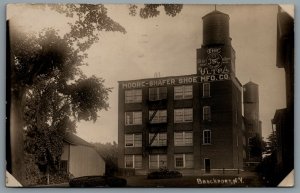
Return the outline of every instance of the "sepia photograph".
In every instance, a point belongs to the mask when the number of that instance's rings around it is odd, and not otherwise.
[[[263,187],[294,187],[294,5],[264,4],[60,4],[40,4],[18,3],[6,5],[6,187],[73,188],[81,187],[124,188],[129,187],[152,188]]]

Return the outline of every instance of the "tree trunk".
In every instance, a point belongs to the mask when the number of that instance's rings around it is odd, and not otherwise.
[[[47,167],[47,185],[51,184],[50,183],[50,178],[48,166]]]
[[[24,149],[23,128],[24,124],[23,119],[23,104],[24,90],[22,89],[16,94],[11,93],[10,114],[9,112],[10,117],[8,117],[9,124],[7,126],[7,133],[7,141],[7,145],[9,145],[6,150],[10,152],[10,157],[5,158],[7,159],[8,171],[11,172],[14,177],[22,184],[24,177],[23,172],[25,167],[24,166],[23,157],[24,159]]]

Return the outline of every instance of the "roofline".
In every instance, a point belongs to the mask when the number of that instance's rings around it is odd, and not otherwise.
[[[215,10],[213,11],[212,11],[203,16],[202,19],[203,19],[208,16],[214,14],[221,14],[226,16],[230,19],[229,15],[220,11],[216,10]]]
[[[129,80],[119,81],[116,82],[121,83],[133,81],[140,81],[151,80],[155,80],[169,78],[183,77],[194,76],[200,76],[197,74],[188,74],[190,75],[186,75],[170,76],[158,77],[154,78],[150,78],[136,79]]]
[[[93,147],[93,145],[83,139],[77,135],[73,133],[69,132],[71,136],[72,135],[73,135],[85,142],[87,144],[79,144],[72,142],[70,142],[70,141],[66,139],[66,137],[63,138],[63,142],[64,141],[72,145],[80,146]]]
[[[252,84],[258,86],[260,86],[258,84],[252,81],[250,81],[243,85],[244,86],[250,84]]]

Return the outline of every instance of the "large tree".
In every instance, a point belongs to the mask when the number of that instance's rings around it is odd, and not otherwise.
[[[75,19],[69,23],[71,30],[61,37],[52,29],[48,29],[41,32],[38,36],[21,33],[19,29],[15,28],[13,20],[8,21],[7,48],[9,51],[7,55],[7,66],[10,66],[7,72],[11,77],[8,83],[9,100],[10,104],[9,112],[10,124],[7,131],[8,135],[7,154],[8,169],[16,178],[22,182],[23,155],[23,130],[25,127],[26,135],[26,151],[36,153],[37,164],[41,167],[46,166],[47,171],[54,166],[58,159],[61,152],[63,132],[70,131],[75,131],[76,122],[82,119],[95,121],[99,110],[104,109],[108,107],[107,100],[109,89],[104,87],[102,79],[94,77],[86,78],[79,69],[80,65],[85,65],[84,60],[87,56],[86,51],[91,45],[99,40],[99,31],[117,31],[123,33],[127,32],[122,26],[107,16],[107,10],[104,5],[78,4],[51,4],[45,5],[41,4],[39,5],[32,5],[42,9],[49,8],[66,16]],[[181,11],[182,6],[175,5],[160,5],[156,6],[146,5],[145,9],[141,8],[142,18],[154,17],[158,15],[157,9],[161,6],[165,8],[167,15],[173,16]]]
[[[83,63],[83,57],[69,44],[67,40],[58,36],[55,30],[48,29],[42,32],[38,37],[32,36],[19,40],[16,46],[24,44],[33,48],[24,57],[26,60],[26,65],[22,65],[24,50],[20,50],[16,47],[11,48],[15,51],[20,51],[20,54],[16,54],[14,60],[16,67],[13,72],[14,80],[22,80],[21,84],[14,87],[21,86],[24,90],[23,102],[24,107],[22,110],[24,120],[25,136],[25,150],[29,153],[34,154],[36,163],[43,172],[48,173],[55,170],[59,162],[62,153],[63,139],[66,131],[74,132],[76,127],[76,121],[84,120],[88,121],[90,120],[97,121],[97,112],[103,109],[107,109],[108,105],[107,103],[109,88],[105,88],[103,79],[93,76],[89,78],[84,76],[79,68]]]

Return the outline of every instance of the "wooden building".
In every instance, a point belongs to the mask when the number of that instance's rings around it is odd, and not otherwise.
[[[92,145],[74,134],[71,133],[67,133],[64,139],[63,153],[61,157],[60,170],[70,173],[74,177],[86,176],[97,175],[104,175],[105,171],[105,162],[103,158],[98,154]]]

